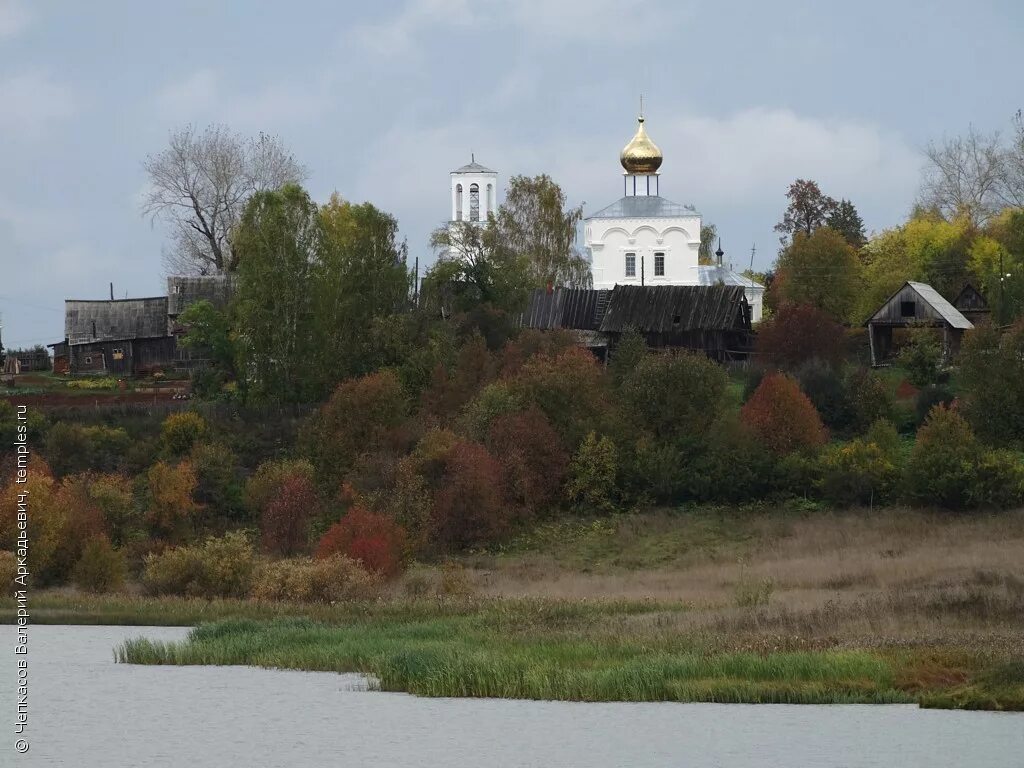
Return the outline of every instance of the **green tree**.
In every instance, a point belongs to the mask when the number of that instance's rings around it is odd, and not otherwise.
[[[791,242],[780,254],[772,287],[778,304],[807,304],[818,308],[837,321],[846,323],[852,319],[857,298],[860,278],[860,266],[855,250],[839,233],[824,225],[808,235],[802,230],[795,233]]]
[[[1020,321],[1004,335],[991,326],[981,326],[966,334],[959,359],[959,379],[962,387],[967,418],[981,437],[991,443],[1018,449],[1024,447],[1024,335],[1024,321]]]
[[[209,354],[213,364],[228,375],[233,376],[235,360],[237,352],[231,330],[231,324],[228,312],[217,309],[212,303],[204,299],[190,305],[179,315],[178,322],[187,329],[177,342],[185,348],[204,351]]]
[[[826,218],[826,225],[840,233],[852,247],[859,249],[866,243],[866,237],[863,221],[853,203],[845,198],[836,203],[834,207],[828,214]]]
[[[787,192],[789,203],[782,220],[773,228],[780,233],[783,246],[787,245],[796,233],[801,232],[807,236],[813,235],[814,231],[825,224],[837,205],[836,201],[822,192],[817,182],[811,180],[797,179],[790,186]]]
[[[327,393],[339,379],[369,372],[383,363],[373,329],[376,319],[404,312],[408,305],[410,278],[406,265],[406,245],[398,240],[398,225],[395,219],[368,203],[352,204],[334,194],[328,203],[320,208],[319,216],[322,238],[317,260],[312,269],[312,329],[317,339],[312,369],[320,394]]]
[[[312,316],[314,265],[319,256],[323,238],[318,209],[303,189],[296,185],[286,185],[278,190],[256,193],[246,207],[234,237],[234,249],[239,259],[236,305],[238,318],[239,368],[244,374],[249,396],[257,401],[303,401],[315,394],[315,383],[309,375],[309,366],[317,357],[317,345],[326,342],[317,336]]]

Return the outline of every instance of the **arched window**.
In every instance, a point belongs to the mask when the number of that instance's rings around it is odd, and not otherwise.
[[[457,221],[461,221],[463,217],[463,189],[461,184],[457,184],[456,189],[456,214],[455,218]]]
[[[480,219],[479,202],[479,188],[478,184],[474,183],[470,185],[470,221],[479,221]]]
[[[494,204],[493,189],[493,184],[488,184],[486,190],[486,211],[488,214],[496,212]]]

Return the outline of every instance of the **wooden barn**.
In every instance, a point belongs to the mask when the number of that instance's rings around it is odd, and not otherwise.
[[[104,373],[114,375],[130,375],[157,370],[175,364],[175,338],[168,334],[167,296],[146,298],[114,300],[65,300],[65,341],[67,352],[68,368],[71,373]]]
[[[188,306],[199,301],[207,301],[217,309],[223,310],[230,303],[235,283],[230,275],[205,275],[203,276],[168,276],[167,281],[167,312],[168,334],[178,338],[188,330],[179,320],[179,316]],[[175,345],[175,366],[180,369],[190,369],[201,368],[209,365],[211,356],[208,350]]]
[[[698,286],[620,286],[605,290],[563,289],[534,291],[522,319],[523,327],[546,329],[569,329],[575,331],[580,343],[592,349],[601,357],[616,344],[623,333],[633,329],[642,334],[651,348],[678,348],[704,351],[708,356],[720,361],[746,358],[752,341],[751,312],[742,286],[720,285]]]
[[[7,349],[4,358],[5,367],[8,360],[17,360],[18,371],[22,373],[42,371],[49,371],[51,367],[50,357],[45,346],[38,345],[34,347],[19,349]]]
[[[882,365],[892,354],[893,329],[917,326],[927,326],[941,329],[943,340],[943,360],[948,361],[958,352],[963,332],[975,326],[955,307],[931,286],[924,283],[908,281],[874,312],[867,322],[872,366]]]

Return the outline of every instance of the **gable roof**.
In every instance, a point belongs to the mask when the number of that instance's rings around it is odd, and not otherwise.
[[[607,218],[659,218],[693,216],[699,215],[692,206],[679,204],[658,196],[627,196],[586,217],[586,219]]]
[[[890,305],[905,289],[909,288],[943,321],[953,328],[960,330],[968,330],[975,327],[972,323],[934,288],[928,284],[914,281],[907,281],[886,300],[871,316],[868,322],[885,320]],[[907,325],[917,318],[911,318],[900,322],[895,322],[890,319],[888,325]]]
[[[749,314],[745,308],[747,304],[743,287],[724,285],[698,286],[619,286],[613,289],[600,326],[601,332],[620,333],[632,328],[649,333],[667,333],[700,330],[750,330]]]
[[[523,327],[550,330],[557,329],[598,330],[602,319],[611,290],[602,290],[567,288],[559,288],[549,291],[537,289],[532,292],[527,308],[520,321]]]
[[[166,296],[148,298],[113,300],[65,300],[65,335],[70,345],[103,341],[164,337],[168,335],[167,305],[168,301]]]

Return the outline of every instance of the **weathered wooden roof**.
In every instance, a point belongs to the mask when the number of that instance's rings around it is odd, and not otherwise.
[[[558,329],[598,330],[610,290],[600,290],[565,288],[558,288],[551,291],[540,289],[532,291],[527,308],[523,314],[521,323],[522,327],[551,330]]]
[[[749,330],[750,324],[744,287],[729,285],[705,286],[616,286],[613,290],[600,327],[601,332],[620,333],[632,328],[646,333],[668,333],[697,330]]]
[[[223,275],[191,276],[168,276],[167,281],[168,305],[168,313],[174,318],[195,301],[206,300],[218,308],[225,307],[230,299],[233,288],[233,282],[231,276]]]
[[[957,330],[968,330],[974,327],[970,321],[935,289],[927,284],[908,280],[869,318],[868,323],[877,323],[885,325],[904,326],[915,322],[930,321],[944,323]],[[901,302],[914,303],[914,315],[903,315]]]
[[[166,296],[148,298],[113,300],[65,300],[65,335],[71,345],[93,342],[140,338],[164,337],[168,335],[167,307],[169,302]]]

